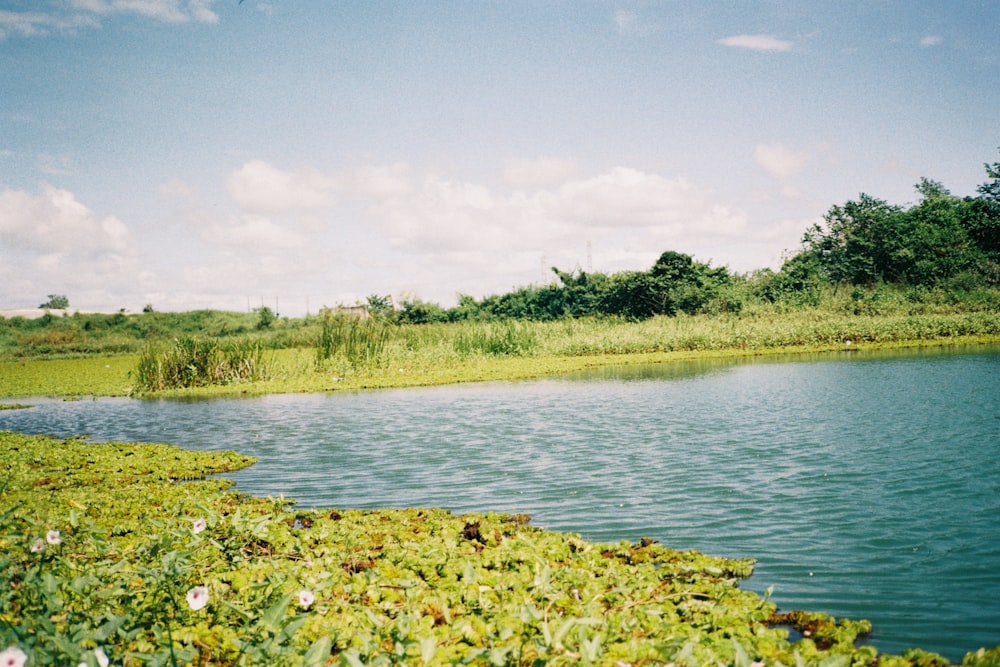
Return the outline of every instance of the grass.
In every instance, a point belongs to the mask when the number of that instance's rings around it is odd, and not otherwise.
[[[114,665],[544,665],[881,665],[885,667],[924,667],[948,664],[942,657],[916,650],[895,657],[855,643],[872,629],[867,622],[776,608],[772,602],[737,586],[752,570],[752,562],[671,550],[652,541],[593,545],[572,534],[534,529],[525,516],[481,514],[458,516],[435,509],[366,510],[334,509],[295,510],[292,499],[255,499],[232,491],[224,479],[203,480],[204,476],[252,464],[252,459],[232,453],[189,452],[170,446],[64,440],[0,432],[0,648],[7,665],[28,657],[30,665],[96,664],[105,657]],[[1000,647],[968,654],[963,665],[996,665]]]
[[[174,341],[168,348],[150,344],[143,351],[132,376],[135,391],[148,393],[168,389],[197,387],[259,381],[269,378],[270,372],[270,363],[260,342],[242,337],[221,342],[217,339],[201,339],[193,337],[185,337]]]
[[[442,324],[398,325],[370,324],[331,332],[330,356],[323,358],[318,322],[313,345],[269,350],[263,339],[245,334],[217,339],[220,349],[240,342],[254,353],[249,358],[267,357],[256,376],[224,378],[215,382],[173,383],[142,382],[156,357],[128,356],[0,361],[0,397],[106,395],[227,395],[354,390],[538,377],[616,364],[658,363],[684,359],[932,345],[1000,343],[1000,312],[991,312],[861,315],[815,308],[782,313],[774,309],[746,310],[738,315],[659,317],[637,322],[612,318],[531,322],[466,322]]]

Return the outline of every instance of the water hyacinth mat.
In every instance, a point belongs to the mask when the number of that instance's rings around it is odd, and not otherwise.
[[[822,614],[788,613],[737,584],[752,572],[752,562],[674,551],[647,539],[635,544],[591,544],[574,535],[533,528],[524,515],[455,515],[439,509],[363,510],[297,510],[289,499],[257,499],[234,491],[227,480],[205,477],[251,465],[254,460],[234,453],[191,452],[169,445],[90,442],[0,431],[0,667],[44,665],[446,665],[450,664],[739,665],[916,665],[947,664],[941,657],[919,651],[891,657],[856,643],[871,629],[866,621],[836,620]],[[997,650],[968,655],[967,663],[997,664]]]

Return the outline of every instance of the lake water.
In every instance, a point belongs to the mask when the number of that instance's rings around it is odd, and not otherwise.
[[[759,592],[773,586],[773,598],[784,610],[800,608],[873,621],[872,644],[893,654],[917,645],[958,661],[965,651],[1000,644],[1000,347],[861,355],[857,353],[777,360],[705,362],[611,369],[555,379],[329,395],[288,395],[236,400],[39,400],[35,409],[0,412],[0,429],[65,436],[88,433],[94,440],[158,441],[207,450],[232,449],[261,458],[257,466],[230,475],[244,492],[296,498],[300,505],[333,507],[438,506],[457,511],[500,511],[532,514],[534,525],[575,532],[592,541],[636,540],[647,535],[670,547],[759,560],[753,577],[741,585]]]

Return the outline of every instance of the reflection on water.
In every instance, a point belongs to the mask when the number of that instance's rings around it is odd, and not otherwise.
[[[304,395],[188,402],[157,400],[42,401],[34,410],[0,412],[0,428],[67,435],[85,433],[96,439],[163,441],[200,449],[234,449],[260,457],[260,464],[232,476],[246,492],[294,497],[302,504],[340,507],[441,506],[459,512],[488,510],[530,513],[535,524],[603,541],[652,537],[670,546],[759,560],[755,576],[744,585],[759,591],[774,585],[774,599],[784,608],[805,608],[874,621],[874,644],[893,653],[917,645],[959,660],[964,651],[1000,641],[1000,350],[958,355],[955,350],[923,350],[878,354],[847,352],[806,361],[802,357],[704,361],[609,369],[556,379],[333,395]]]

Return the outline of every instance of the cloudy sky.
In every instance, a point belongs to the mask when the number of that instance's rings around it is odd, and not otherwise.
[[[82,310],[222,308],[240,310],[265,304],[291,316],[380,293],[453,305],[459,293],[479,297],[551,280],[550,267],[609,272],[646,269],[667,248],[740,272],[779,264],[827,209],[865,192],[900,205],[913,202],[919,177],[934,178],[964,197],[987,179],[982,163],[1000,160],[1000,2],[996,0],[766,0],[738,3],[719,0],[344,0],[0,0],[0,307],[34,307],[56,292]]]

